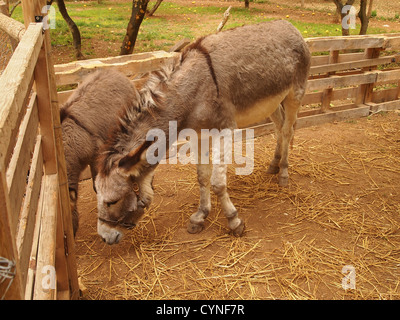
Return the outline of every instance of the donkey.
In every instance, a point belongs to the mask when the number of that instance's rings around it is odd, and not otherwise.
[[[63,142],[65,153],[71,209],[73,220],[74,236],[78,230],[79,220],[77,209],[78,187],[79,176],[84,169],[89,165],[91,169],[93,184],[97,174],[96,163],[96,159],[100,146],[104,144],[109,129],[118,119],[123,110],[129,107],[131,103],[138,98],[138,92],[126,76],[116,71],[104,70],[100,70],[86,77],[66,102],[60,109],[60,118],[62,131]]]
[[[147,136],[148,131],[157,127],[165,133],[168,146],[177,138],[169,135],[169,121],[176,121],[178,132],[187,127],[199,132],[203,129],[233,129],[247,126],[270,117],[275,124],[277,133],[277,144],[274,156],[268,170],[269,173],[279,173],[278,180],[280,186],[288,186],[288,147],[293,135],[298,110],[305,92],[310,65],[310,54],[307,46],[298,30],[287,21],[275,21],[237,28],[200,38],[182,53],[180,64],[164,69],[162,77],[160,72],[153,75],[153,79],[160,78],[157,85],[140,92],[140,103],[147,107],[137,107],[142,111],[134,115],[128,108],[104,148],[98,162],[98,175],[96,179],[98,214],[98,234],[109,244],[118,243],[123,235],[122,227],[133,227],[150,204],[153,198],[152,181],[156,164],[148,163],[146,155],[155,139]],[[191,215],[187,230],[191,233],[198,233],[203,229],[205,220],[211,209],[210,186],[219,199],[223,210],[228,220],[228,225],[234,236],[241,236],[244,229],[244,223],[240,218],[227,193],[227,164],[201,164],[197,165],[198,180],[200,187],[200,202],[197,212]],[[131,204],[131,209],[127,211],[128,204],[134,203],[131,191],[134,183],[138,183],[139,191],[135,206]]]

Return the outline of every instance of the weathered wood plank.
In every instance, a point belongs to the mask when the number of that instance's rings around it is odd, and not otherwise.
[[[396,69],[398,70],[381,71],[377,71],[377,79],[376,81],[378,85],[381,82],[385,82],[392,81],[397,82],[400,78],[400,69]]]
[[[187,38],[184,38],[171,47],[168,51],[171,52],[179,52],[191,42],[191,40]]]
[[[83,66],[87,65],[96,64],[100,64],[100,66],[113,64],[118,63],[123,63],[135,60],[139,61],[148,59],[159,53],[166,53],[163,51],[156,51],[152,52],[149,52],[132,54],[114,57],[98,58],[84,60],[74,61],[62,64],[58,64],[54,65],[54,69],[55,73],[59,74],[65,72],[72,72],[77,69]]]
[[[44,195],[46,190],[46,186],[44,182],[44,175],[40,180],[40,189],[37,208],[35,208],[36,212],[36,215],[33,232],[33,239],[31,248],[30,252],[28,268],[27,276],[25,288],[25,300],[32,300],[34,293],[35,278],[37,267],[37,256],[39,241],[39,237],[40,233],[42,216],[41,213],[42,212]],[[39,153],[42,154],[42,152]]]
[[[3,139],[0,139],[0,163],[4,164],[12,133],[17,126],[19,117],[27,95],[27,91],[30,85],[34,69],[39,53],[41,44],[43,40],[41,25],[32,24],[25,33],[9,62],[6,68],[0,78],[0,135]]]
[[[35,228],[36,214],[38,207],[39,198],[43,172],[43,162],[41,144],[41,136],[39,135],[36,140],[36,143],[33,155],[25,197],[19,220],[19,222],[16,237],[16,241],[19,258],[21,269],[21,275],[24,283],[26,283],[28,274],[28,269],[32,245],[34,241],[33,237]]]
[[[388,111],[399,110],[400,108],[400,100],[394,100],[396,101],[391,101],[380,103],[375,103],[369,102],[368,104],[370,107],[371,112]]]
[[[360,85],[356,99],[356,103],[359,104],[365,103],[370,101],[371,99],[374,86],[374,83],[368,83],[366,84],[362,84]],[[382,49],[380,48],[370,48],[366,50],[365,51],[365,57],[363,58],[370,59],[374,59],[378,58]],[[362,71],[371,71],[372,69],[376,69],[376,67],[367,67],[362,69]]]
[[[314,115],[311,116],[299,117],[296,123],[296,129],[298,129],[312,126],[319,125],[330,122],[341,121],[360,118],[366,116],[368,116],[370,111],[370,107],[366,105],[360,105],[355,108],[351,108],[346,110],[337,111]]]
[[[51,51],[50,34],[48,29],[45,33],[45,50],[47,55],[49,88],[51,105],[52,121],[54,136],[55,149],[57,161],[58,184],[59,192],[58,212],[59,220],[57,227],[57,238],[62,238],[63,242],[63,247],[58,249],[56,255],[56,260],[59,288],[64,294],[57,295],[57,298],[79,299],[79,287],[75,251],[75,242],[72,223],[72,215],[71,211],[69,193],[67,171],[63,143],[58,100],[55,76],[54,65],[52,61]],[[65,293],[69,293],[68,297],[65,296]],[[42,0],[42,4],[47,2]]]
[[[20,113],[19,114],[16,118],[15,125],[13,129],[11,131],[9,140],[10,142],[8,146],[7,150],[5,150],[4,161],[7,166],[8,166],[11,159],[17,138],[18,132],[20,126],[26,110],[25,106],[28,104],[29,99],[29,95],[28,94],[22,104],[23,106]],[[27,92],[31,92],[31,90],[33,86],[33,78],[31,82],[28,86]]]
[[[315,90],[320,90],[344,86],[354,86],[362,84],[372,83],[376,82],[378,75],[376,72],[368,72],[364,74],[351,75],[347,76],[333,76],[325,78],[309,80],[308,82],[307,91],[311,92]]]
[[[10,287],[7,289],[9,282],[6,278],[4,282],[0,283],[0,299],[4,297],[6,299],[21,299],[23,296],[23,288],[17,255],[16,247],[14,241],[14,235],[11,228],[11,215],[5,174],[4,167],[3,168],[0,163],[0,256],[16,263],[14,271],[16,272]]]
[[[373,48],[379,48],[384,46],[385,42],[385,37],[377,35],[369,35],[365,36],[351,36],[331,37],[309,38],[304,39],[308,45],[311,52],[329,51],[336,50],[362,49]]]
[[[46,45],[46,40],[42,44],[37,61],[34,73],[34,77],[36,86],[38,113],[40,125],[40,134],[42,135],[43,149],[43,157],[46,174],[53,174],[57,172],[57,160],[54,128],[53,117],[52,102],[50,90],[49,69],[47,58]]]
[[[392,89],[388,89],[375,91],[372,93],[372,102],[376,103],[380,103],[390,101],[397,100],[398,98],[398,94],[399,88],[390,88]]]
[[[356,61],[363,59],[364,53],[362,52],[360,53],[341,53],[338,58],[338,63],[342,63]],[[329,55],[322,55],[318,56],[312,56],[311,61],[311,67],[323,65],[325,65],[329,63]]]
[[[55,263],[56,241],[57,220],[58,204],[58,178],[57,174],[48,174],[44,176],[44,190],[42,207],[42,211],[37,213],[41,215],[41,220],[37,258],[35,282],[33,299],[38,300],[52,300],[56,298],[56,284]]]
[[[22,202],[25,193],[26,183],[26,179],[31,159],[31,152],[33,151],[35,144],[35,140],[38,130],[38,122],[39,124],[37,109],[36,98],[36,94],[33,94],[31,101],[27,109],[27,111],[21,124],[16,145],[9,165],[7,171],[7,184],[9,189],[10,205],[13,218],[12,225],[14,231],[17,225]]]
[[[158,70],[166,60],[177,59],[181,55],[178,53],[170,53],[159,51],[148,54],[131,55],[129,61],[125,56],[120,62],[115,58],[111,60],[105,59],[97,59],[75,62],[68,65],[61,65],[55,66],[55,76],[57,85],[62,85],[73,84],[81,82],[83,78],[98,68],[106,69],[108,68],[122,72],[129,77],[140,73],[144,73],[155,70]]]
[[[400,34],[393,34],[391,35],[387,35],[385,38],[385,42],[383,46],[384,49],[393,50],[400,50]]]
[[[25,28],[23,24],[9,17],[2,13],[0,13],[0,29],[16,40],[20,40],[24,34],[25,32]]]
[[[325,89],[323,93],[321,109],[322,112],[326,112],[329,108],[331,103],[333,92],[333,88],[327,88],[329,89]],[[339,52],[338,50],[333,50],[335,51],[331,51],[329,57],[329,63],[332,65],[336,64],[338,62]],[[335,71],[327,73],[330,75],[334,75],[336,73],[334,72]]]
[[[338,107],[329,112],[322,113],[318,110],[312,111],[311,112],[307,111],[299,113],[298,118],[296,124],[296,129],[319,125],[332,122],[338,121],[342,121],[350,119],[356,119],[361,117],[368,116],[370,112],[370,105],[359,105],[357,106],[351,105],[348,106]],[[274,123],[266,123],[255,126],[249,127],[254,130],[254,137],[265,135],[274,132],[275,128]]]
[[[332,64],[328,64],[317,66],[311,67],[310,72],[311,75],[326,73],[331,72],[341,71],[360,68],[371,67],[391,63],[400,63],[400,55],[393,55],[391,56],[382,57],[374,59],[365,59],[357,61],[347,62]]]
[[[332,95],[331,101],[350,99],[353,99],[357,93],[357,89],[355,86],[354,88],[334,89]],[[302,102],[303,105],[307,105],[311,104],[322,103],[323,93],[324,92],[321,91],[317,92],[307,93],[303,99]]]

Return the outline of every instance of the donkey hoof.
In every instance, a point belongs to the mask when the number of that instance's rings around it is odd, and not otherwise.
[[[187,231],[192,234],[196,234],[201,232],[204,228],[204,225],[202,224],[195,224],[191,222],[189,222],[187,227]]]
[[[280,169],[279,170],[279,166],[274,166],[270,165],[267,170],[267,174],[278,174]]]
[[[242,220],[238,227],[236,227],[233,231],[232,229],[232,233],[235,237],[239,237],[242,236],[243,232],[245,228],[245,224]]]
[[[278,183],[280,187],[287,187],[289,183],[289,178],[287,177],[281,177],[283,176],[279,177],[279,181]]]

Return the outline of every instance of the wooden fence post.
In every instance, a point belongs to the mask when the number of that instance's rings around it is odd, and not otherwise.
[[[364,104],[372,101],[372,95],[375,84],[373,83],[369,83],[371,84],[364,84],[360,85],[356,99],[356,104]],[[382,49],[380,48],[367,48],[365,52],[365,59],[374,59],[379,57]],[[377,67],[370,68],[372,67],[365,67],[367,68],[362,68],[362,71],[371,71]]]
[[[324,90],[323,95],[321,108],[321,112],[325,113],[330,107],[331,102],[333,93],[333,88],[329,88],[329,89]],[[339,50],[334,50],[330,52],[329,59],[329,64],[334,64],[338,62],[339,56]],[[335,74],[337,72],[329,72],[328,75],[330,76]]]
[[[57,258],[56,265],[60,266],[64,264],[63,259],[66,263],[66,268],[61,268],[57,277],[69,280],[69,290],[68,294],[71,299],[77,299],[79,296],[79,288],[75,252],[75,245],[72,224],[72,216],[70,210],[68,184],[65,159],[64,150],[62,140],[62,135],[59,112],[58,100],[53,61],[51,55],[51,46],[49,30],[45,30],[44,49],[46,61],[46,72],[48,76],[48,85],[50,101],[50,108],[52,111],[52,126],[55,145],[56,165],[56,170],[58,173],[59,197],[61,214],[57,215],[62,219],[58,223],[62,225],[63,234],[57,237],[58,246],[64,245],[63,258],[60,254],[60,249],[57,253]],[[35,16],[42,16],[42,8],[47,4],[45,0],[22,0],[22,4],[24,16],[25,25],[35,21]],[[63,291],[62,296],[66,296],[65,287],[58,287]],[[59,273],[62,272],[67,272],[67,274]]]

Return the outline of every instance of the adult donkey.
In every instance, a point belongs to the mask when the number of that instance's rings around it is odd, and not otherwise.
[[[198,132],[202,129],[233,129],[246,126],[269,117],[275,122],[277,134],[277,144],[274,157],[268,170],[269,173],[279,173],[279,184],[285,187],[288,183],[288,147],[293,135],[293,128],[306,87],[310,64],[310,54],[307,46],[298,30],[286,21],[276,21],[256,25],[241,27],[205,37],[198,40],[182,54],[181,63],[152,75],[149,82],[141,92],[140,106],[141,112],[137,114],[129,111],[121,118],[99,160],[99,172],[96,181],[98,208],[98,232],[105,242],[109,244],[118,243],[123,235],[120,226],[133,227],[151,202],[153,197],[152,181],[155,165],[150,165],[146,159],[146,152],[152,142],[146,140],[146,135],[150,129],[158,128],[164,131],[169,146],[174,138],[168,136],[169,121],[176,121],[178,133],[181,129],[190,128]],[[200,188],[200,204],[197,212],[191,216],[188,228],[189,233],[199,233],[203,228],[204,222],[211,208],[210,193],[210,186],[219,199],[228,221],[228,226],[234,235],[239,236],[243,233],[244,225],[231,201],[227,192],[226,174],[227,170],[226,164],[198,164],[197,169]],[[136,200],[132,198],[133,183],[138,183],[139,191]]]

